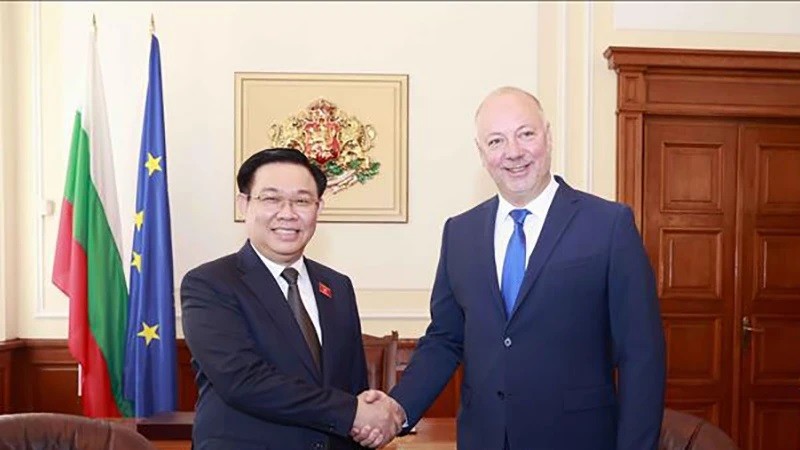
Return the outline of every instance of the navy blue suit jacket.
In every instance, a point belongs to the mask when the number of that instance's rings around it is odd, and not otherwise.
[[[398,385],[390,392],[406,410],[411,426],[418,420],[448,381],[460,361],[464,366],[458,422],[458,448],[462,450],[504,449],[506,439],[511,450],[656,450],[661,425],[665,377],[664,340],[653,272],[629,207],[574,190],[558,177],[559,187],[530,258],[514,310],[507,318],[498,283],[494,253],[494,225],[498,202],[497,196],[445,222],[441,250],[431,301],[431,321]],[[614,382],[614,368],[618,368],[618,390]]]
[[[361,448],[348,437],[356,412],[357,394],[368,388],[366,365],[359,318],[352,284],[348,277],[306,258],[306,266],[315,291],[323,340],[321,374],[315,366],[310,352],[280,287],[248,242],[236,253],[202,265],[186,273],[181,286],[183,328],[199,390],[193,433],[194,448],[211,450],[290,449],[316,450]],[[324,295],[320,283],[330,288],[330,298]]]

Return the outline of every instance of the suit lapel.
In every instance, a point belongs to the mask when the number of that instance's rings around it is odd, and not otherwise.
[[[328,279],[322,276],[317,264],[313,261],[306,258],[306,266],[309,276],[317,305],[321,331],[323,337],[321,351],[322,353],[321,358],[323,386],[328,386],[336,363],[335,347],[334,343],[336,328],[335,321],[336,315],[334,299],[335,293],[331,290],[331,285]],[[326,289],[330,296],[326,296],[322,291]]]
[[[478,274],[489,273],[489,286],[492,296],[492,302],[496,307],[495,309],[505,321],[505,308],[501,293],[497,276],[497,268],[495,258],[494,237],[496,216],[499,203],[498,197],[495,197],[487,206],[483,220],[481,237],[478,241],[479,248],[476,255],[486,255],[481,257],[479,262],[480,266],[478,270]]]
[[[560,177],[556,177],[560,185],[552,202],[536,244],[531,254],[518,296],[509,320],[511,319],[524,301],[541,273],[546,263],[578,208],[578,198],[571,189]]]
[[[309,371],[313,375],[317,382],[320,382],[320,377],[298,324],[277,282],[252,248],[249,242],[239,251],[240,261],[241,278],[272,318],[274,326],[280,330],[286,337],[295,354],[299,356]]]

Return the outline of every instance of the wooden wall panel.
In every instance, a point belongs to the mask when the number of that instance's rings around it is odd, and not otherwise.
[[[26,339],[0,343],[0,413],[36,411],[81,414],[82,408],[77,389],[78,372],[76,363],[70,354],[65,340]],[[178,397],[178,411],[193,411],[197,397],[197,390],[191,363],[191,354],[183,339],[177,341]],[[442,393],[424,416],[429,417],[455,417],[459,402],[458,388],[461,380],[461,369],[459,368]],[[401,339],[399,342],[396,368],[399,378],[406,366],[416,345],[416,339]]]
[[[181,411],[193,411],[198,394],[193,371],[191,367],[191,354],[183,339],[178,340],[177,351],[178,363],[177,367],[178,387],[178,409]]]
[[[459,367],[454,375],[434,402],[424,415],[424,417],[455,417],[458,410],[460,399],[459,390],[462,377],[462,369],[459,365]],[[402,372],[406,367],[416,346],[417,339],[401,339],[399,343],[397,371],[398,380],[401,378]]]
[[[17,400],[14,394],[15,390],[12,384],[12,380],[17,379],[14,375],[15,367],[19,365],[21,350],[24,346],[24,341],[17,339],[5,342],[0,342],[0,414],[10,413],[15,410]]]
[[[71,414],[82,414],[82,405],[78,396],[78,367],[68,350],[66,340],[25,340],[26,346],[26,360],[25,364],[26,372],[24,379],[15,381],[15,388],[24,393],[24,407],[26,411],[66,413]]]

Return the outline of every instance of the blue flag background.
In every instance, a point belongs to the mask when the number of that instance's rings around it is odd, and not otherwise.
[[[148,85],[139,160],[135,223],[130,272],[130,295],[124,379],[125,397],[133,402],[136,417],[145,417],[160,412],[175,411],[177,402],[175,316],[171,232],[167,180],[167,167],[159,42],[153,34],[151,42]]]

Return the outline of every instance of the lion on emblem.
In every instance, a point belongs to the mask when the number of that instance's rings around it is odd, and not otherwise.
[[[268,131],[273,146],[295,148],[302,151],[311,161],[322,169],[328,179],[328,184],[331,193],[335,194],[357,183],[364,184],[379,174],[380,163],[372,159],[368,152],[374,147],[376,133],[373,125],[363,125],[357,118],[349,116],[332,103],[322,98],[311,101],[307,108],[294,115],[287,118],[281,123],[273,123]]]

